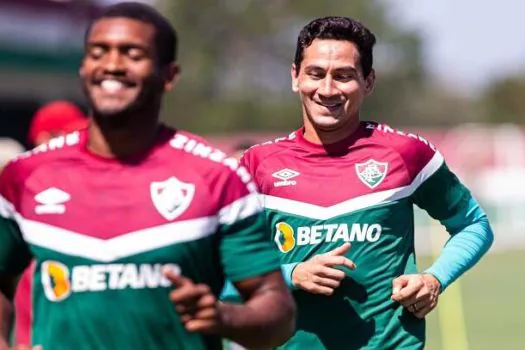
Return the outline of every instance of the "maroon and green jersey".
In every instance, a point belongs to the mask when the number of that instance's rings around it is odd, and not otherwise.
[[[161,272],[165,267],[179,272],[198,283],[206,283],[218,296],[226,279],[238,281],[257,276],[279,268],[278,256],[264,233],[264,216],[250,174],[235,161],[194,135],[163,127],[154,148],[146,154],[120,161],[98,157],[87,150],[85,131],[77,132],[53,140],[17,158],[6,167],[0,178],[0,273],[4,275],[18,275],[34,258],[35,266],[31,292],[31,343],[49,349],[94,349],[216,349],[222,347],[219,337],[186,332],[168,296],[172,288]]]
[[[425,322],[405,311],[401,305],[391,300],[393,278],[404,274],[417,272],[414,248],[414,204],[424,209],[433,217],[440,220],[452,217],[466,205],[471,195],[446,165],[440,153],[422,137],[370,122],[362,122],[358,130],[347,139],[331,145],[315,145],[304,139],[302,129],[283,138],[255,146],[245,153],[242,162],[250,171],[262,195],[268,223],[273,232],[271,238],[280,253],[282,265],[305,261],[316,255],[330,251],[348,241],[352,246],[346,256],[358,265],[355,271],[345,270],[347,276],[331,297],[316,295],[299,290],[293,291],[298,307],[297,331],[283,349],[422,349],[425,338]]]

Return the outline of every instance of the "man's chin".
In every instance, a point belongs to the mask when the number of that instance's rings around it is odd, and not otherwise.
[[[104,128],[109,129],[119,129],[128,127],[132,121],[133,118],[130,118],[130,114],[132,113],[132,109],[129,105],[126,108],[106,107],[105,108],[95,107],[92,108],[93,114],[93,118],[98,125]]]
[[[311,118],[311,120],[315,127],[317,127],[324,130],[337,128],[341,123],[340,119],[334,116],[329,116],[319,115]]]
[[[124,114],[128,111],[130,106],[93,106],[93,110],[94,114],[104,118],[110,118],[114,116],[118,116]]]
[[[117,117],[122,114],[123,110],[119,109],[95,109],[94,111],[94,115],[106,119]]]

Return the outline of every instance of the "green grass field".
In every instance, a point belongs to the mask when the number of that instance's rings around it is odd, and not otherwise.
[[[475,350],[502,350],[525,349],[525,275],[522,269],[525,265],[525,250],[508,252],[492,253],[484,257],[480,263],[466,274],[460,281],[462,303],[467,335],[468,349]],[[447,290],[440,299],[437,309],[433,311],[428,318],[427,335],[427,350],[455,350],[460,348],[459,344],[452,349],[443,347],[440,322],[456,322],[451,317],[457,317],[458,313],[454,312],[444,312],[447,306],[439,307],[445,303],[455,303],[454,294],[447,295]],[[421,270],[427,267],[431,262],[431,258],[421,257],[418,264]],[[442,318],[438,313],[442,310]],[[452,344],[454,344],[454,337],[452,337]]]

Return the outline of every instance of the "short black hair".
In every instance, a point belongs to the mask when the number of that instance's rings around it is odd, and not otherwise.
[[[164,65],[169,64],[175,61],[177,57],[177,45],[178,43],[177,34],[170,22],[155,9],[148,5],[136,2],[123,2],[107,7],[91,21],[85,33],[84,42],[86,46],[91,29],[97,21],[108,18],[125,18],[140,21],[151,25],[155,27],[155,44],[160,65]]]
[[[376,38],[374,34],[360,22],[354,19],[347,17],[329,16],[316,19],[307,24],[301,31],[298,37],[294,61],[298,73],[304,56],[304,50],[311,45],[315,39],[328,39],[348,41],[353,43],[357,46],[359,53],[359,61],[364,77],[368,76],[372,70],[373,60],[373,48],[376,42]]]
[[[256,143],[248,139],[244,139],[236,144],[235,143],[234,150],[237,151],[244,151],[250,148]]]

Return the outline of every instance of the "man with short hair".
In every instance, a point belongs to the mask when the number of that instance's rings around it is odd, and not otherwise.
[[[391,128],[386,125],[360,119],[361,104],[374,89],[373,50],[375,36],[358,21],[345,17],[327,17],[314,20],[303,28],[298,38],[295,59],[291,69],[292,89],[300,96],[304,126],[288,136],[250,148],[240,161],[248,168],[261,192],[269,226],[273,231],[272,239],[280,252],[284,274],[293,290],[298,309],[297,332],[282,348],[299,350],[306,349],[423,349],[425,342],[425,317],[436,305],[440,294],[456,279],[475,264],[489,248],[493,240],[493,234],[486,216],[468,190],[449,169],[440,153],[422,137]],[[417,273],[414,246],[414,205],[419,206],[444,225],[451,236],[440,256],[427,271]]]
[[[175,59],[177,41],[175,32],[167,20],[151,7],[136,3],[122,3],[107,8],[88,28],[80,74],[91,111],[89,129],[55,138],[12,161],[5,169],[0,180],[0,327],[6,331],[16,279],[32,258],[36,262],[33,290],[33,317],[31,343],[47,349],[220,349],[222,336],[249,348],[274,347],[286,341],[293,332],[295,307],[280,271],[278,257],[264,235],[264,214],[259,205],[255,186],[248,172],[235,161],[195,135],[159,124],[162,96],[174,86],[180,71]],[[233,282],[246,302],[238,305],[217,302],[226,277]],[[0,348],[7,347],[7,339],[1,338]]]

